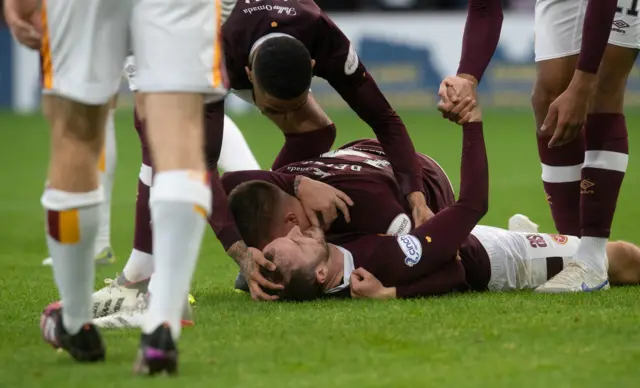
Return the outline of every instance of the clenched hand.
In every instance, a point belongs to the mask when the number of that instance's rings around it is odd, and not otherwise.
[[[357,268],[350,274],[350,281],[351,297],[354,298],[386,299],[392,299],[396,297],[395,288],[387,288],[372,274],[363,268]]]
[[[438,110],[442,113],[442,117],[458,124],[464,124],[469,121],[471,112],[477,106],[477,91],[476,93],[477,82],[458,76],[449,76],[444,79],[440,85],[438,93],[441,100],[438,104]]]

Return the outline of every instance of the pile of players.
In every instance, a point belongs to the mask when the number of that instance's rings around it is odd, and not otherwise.
[[[141,1],[135,2],[49,0],[39,8],[37,0],[6,0],[5,14],[16,39],[42,53],[43,110],[50,124],[52,148],[47,187],[41,199],[46,215],[47,241],[61,302],[48,305],[41,317],[41,332],[47,342],[70,353],[77,361],[101,361],[106,351],[97,327],[140,326],[143,331],[135,369],[142,374],[177,371],[177,342],[188,308],[187,295],[207,220],[223,245],[241,269],[235,285],[260,300],[310,300],[330,294],[383,299],[422,296],[453,292],[533,288],[541,292],[593,291],[609,288],[609,283],[632,284],[640,282],[640,249],[630,243],[608,241],[618,194],[628,162],[627,131],[623,114],[624,87],[640,46],[637,2],[608,0],[583,2],[576,0],[537,0],[535,21],[537,77],[533,97],[544,186],[559,235],[542,234],[526,216],[512,217],[509,230],[477,225],[488,205],[488,168],[476,88],[498,44],[502,20],[501,0],[470,0],[458,75],[446,78],[440,86],[438,108],[445,118],[462,125],[463,139],[460,191],[457,202],[446,174],[433,159],[416,153],[405,127],[359,59],[350,41],[312,0],[280,1],[240,2],[221,0],[207,2]],[[136,94],[136,124],[143,150],[136,214],[134,249],[122,275],[92,296],[95,263],[114,259],[108,240],[108,201],[98,170],[105,141],[105,125],[126,56],[132,52],[136,58],[125,67]],[[221,151],[239,159],[241,170],[258,168],[242,137],[223,114],[227,87],[259,108],[285,134],[285,143],[270,171],[226,172],[221,180],[217,170]],[[374,131],[378,140],[357,141],[330,152],[337,130],[308,90],[314,75],[325,79]],[[223,127],[225,136],[235,136],[228,144],[222,141]],[[106,188],[112,178],[107,173],[103,179]],[[105,232],[98,238],[102,218]],[[284,5],[296,12],[280,12]],[[623,22],[629,29],[613,28]]]

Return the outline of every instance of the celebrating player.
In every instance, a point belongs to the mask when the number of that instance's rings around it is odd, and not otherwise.
[[[628,147],[627,132],[623,110],[626,81],[635,61],[640,45],[640,27],[637,1],[625,0],[611,0],[585,2],[580,0],[540,0],[536,2],[535,47],[537,74],[532,100],[538,131],[538,147],[542,165],[542,178],[556,228],[561,233],[582,236],[574,261],[556,277],[537,289],[541,292],[565,292],[608,288],[606,268],[606,246],[622,181],[628,164]],[[456,103],[449,100],[447,88],[463,93],[458,96],[450,90],[457,99],[467,93],[450,85],[443,84],[440,93],[443,99],[440,108],[449,118],[457,119],[446,112]],[[463,57],[480,57],[472,53],[472,40],[479,34],[466,28]],[[486,25],[500,24],[499,17],[486,18]],[[480,61],[485,69],[488,61]]]
[[[150,199],[156,255],[154,275],[161,286],[154,294],[144,321],[136,370],[147,375],[162,372],[176,373],[177,367],[177,341],[180,334],[180,316],[189,288],[211,204],[211,193],[207,179],[202,145],[203,131],[203,95],[209,95],[220,101],[227,93],[223,85],[222,52],[217,40],[220,27],[220,13],[217,1],[207,2],[141,1],[135,2],[103,1],[51,0],[42,4],[41,19],[37,19],[39,0],[7,0],[5,4],[5,15],[14,35],[23,44],[41,51],[43,59],[43,109],[51,128],[52,153],[48,177],[49,184],[42,198],[47,218],[47,241],[62,302],[49,305],[41,316],[42,336],[53,346],[68,351],[74,359],[88,363],[105,359],[105,348],[98,330],[91,323],[91,314],[94,271],[94,244],[99,225],[100,209],[104,196],[96,168],[104,141],[104,128],[110,100],[119,87],[122,67],[130,45],[140,61],[138,87],[146,94],[145,103],[148,134],[155,163],[154,191]]]

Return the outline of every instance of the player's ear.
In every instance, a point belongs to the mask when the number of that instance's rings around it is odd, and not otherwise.
[[[252,73],[251,69],[247,66],[245,66],[245,71],[250,82],[253,84]]]
[[[315,59],[311,59],[311,66],[312,70],[314,68],[316,63]]]
[[[315,269],[316,280],[318,284],[324,285],[327,281],[328,269],[326,265],[321,264]]]
[[[295,214],[292,212],[286,212],[285,215],[284,221],[285,225],[292,227],[295,226],[299,226],[299,221]]]

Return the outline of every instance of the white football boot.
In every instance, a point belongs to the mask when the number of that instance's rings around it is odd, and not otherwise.
[[[570,261],[562,271],[542,285],[536,288],[534,292],[543,293],[558,293],[581,292],[590,292],[610,289],[610,285],[607,277],[599,274],[594,270],[577,261]]]
[[[105,329],[117,329],[140,328],[142,324],[148,305],[149,294],[137,297],[137,303],[133,309],[121,310],[113,314],[93,319],[92,322],[95,326]],[[185,304],[181,321],[182,327],[192,326],[194,325],[191,305],[190,300]]]
[[[138,282],[130,282],[121,274],[116,276],[116,279],[105,279],[106,286],[93,293],[92,297],[93,301],[93,317],[96,318],[104,317],[122,311],[135,310],[138,306],[140,297],[145,295],[148,292],[149,278]]]
[[[539,225],[531,221],[527,216],[520,214],[516,214],[509,218],[508,225],[508,229],[509,231],[529,233],[539,233]]]

